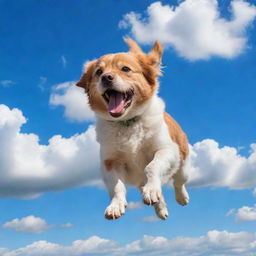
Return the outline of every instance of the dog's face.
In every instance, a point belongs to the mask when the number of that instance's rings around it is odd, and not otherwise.
[[[83,75],[77,85],[84,88],[88,96],[90,106],[97,114],[104,118],[109,120],[118,119],[120,120],[135,116],[139,110],[141,106],[151,98],[157,90],[158,84],[157,78],[160,74],[160,67],[162,54],[163,50],[160,42],[156,41],[150,52],[146,55],[136,43],[130,39],[126,39],[127,44],[130,46],[130,51],[126,53],[109,54],[103,56],[96,60],[89,62],[85,67]]]

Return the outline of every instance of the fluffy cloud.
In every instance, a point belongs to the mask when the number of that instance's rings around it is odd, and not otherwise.
[[[63,228],[61,229],[68,228],[72,228],[74,224],[68,223],[67,223],[57,226],[53,225],[49,225],[44,219],[31,215],[31,216],[24,217],[20,219],[16,218],[3,224],[2,227],[6,229],[12,229],[17,232],[36,234],[42,233],[48,230],[48,229],[57,228]]]
[[[2,227],[6,229],[12,229],[16,231],[17,232],[31,233],[36,234],[41,233],[53,227],[53,226],[47,224],[45,220],[41,218],[31,215],[20,219],[17,218],[5,223],[4,223]]]
[[[7,252],[3,251],[2,256],[22,256],[35,255],[39,256],[46,255],[48,256],[57,255],[79,256],[86,255],[157,255],[188,256],[223,255],[236,256],[240,255],[247,256],[251,256],[255,252],[256,244],[256,234],[243,232],[234,233],[230,233],[226,231],[211,230],[205,235],[198,237],[179,237],[172,239],[168,239],[164,237],[156,237],[144,235],[142,239],[134,241],[128,244],[123,247],[119,247],[115,241],[104,239],[94,236],[86,240],[78,240],[73,242],[71,246],[64,246],[44,241],[39,241],[19,249]]]
[[[3,255],[9,251],[7,248],[0,248],[0,255]]]
[[[66,82],[61,84],[60,84],[53,87],[52,92],[50,98],[50,104],[56,106],[64,106],[65,110],[64,115],[71,120],[80,122],[85,121],[89,121],[94,119],[94,115],[89,106],[87,97],[83,89],[76,86],[74,82]]]
[[[105,255],[106,253],[110,253],[117,249],[116,242],[109,240],[100,238],[96,236],[93,236],[86,240],[77,240],[73,242],[71,246],[63,246],[58,244],[52,243],[45,241],[38,241],[31,244],[23,248],[20,248],[16,250],[7,252],[2,254],[2,256],[44,256],[60,255],[67,256],[75,256],[92,255],[90,254],[97,255]]]
[[[143,17],[139,14],[132,12],[125,15],[119,26],[122,28],[131,28],[131,34],[140,43],[148,44],[158,39],[167,46],[173,46],[179,55],[191,60],[204,59],[208,59],[212,56],[217,56],[227,58],[232,58],[243,52],[247,45],[247,41],[246,30],[254,20],[256,15],[256,10],[255,6],[251,5],[247,2],[242,0],[232,0],[230,9],[232,18],[230,20],[222,17],[218,8],[218,4],[217,0],[202,0],[198,1],[192,0],[184,0],[176,7],[168,5],[164,5],[159,2],[152,3],[147,9],[147,18]]]
[[[256,221],[256,204],[252,207],[245,206],[243,207],[238,209],[237,213],[236,214],[236,220],[240,222],[255,221]]]
[[[20,127],[27,122],[21,111],[17,109],[10,109],[4,105],[0,105],[0,139],[1,143],[0,166],[0,197],[8,197],[31,198],[38,196],[43,192],[52,191],[64,190],[68,188],[86,185],[101,185],[99,155],[99,146],[95,139],[95,129],[91,125],[85,133],[73,135],[69,138],[64,138],[60,135],[56,135],[52,137],[47,145],[43,145],[39,144],[39,137],[35,134],[27,134],[20,132]],[[190,147],[191,159],[187,169],[190,178],[189,187],[204,187],[208,186],[219,187],[227,187],[231,189],[255,188],[256,184],[256,144],[252,144],[249,157],[240,156],[236,148],[227,146],[221,147],[213,140],[208,139],[200,142],[196,143]]]
[[[0,139],[1,143],[0,166],[0,197],[20,197],[29,198],[38,196],[43,192],[61,190],[72,187],[86,185],[91,185],[100,184],[99,165],[99,146],[95,139],[95,131],[93,127],[89,127],[87,131],[81,134],[77,134],[69,138],[64,138],[60,135],[56,135],[50,138],[48,145],[40,145],[38,135],[21,133],[20,128],[27,121],[20,110],[16,109],[10,110],[6,105],[0,105]]]
[[[189,187],[200,187],[211,186],[215,187],[219,186],[224,187],[228,187],[231,189],[242,189],[255,187],[256,183],[256,144],[251,144],[250,154],[248,157],[240,156],[236,148],[226,146],[220,147],[216,141],[207,139],[192,145],[190,152],[190,164],[187,170],[190,178]]]
[[[240,208],[237,210],[233,209],[229,210],[229,212],[225,215],[227,216],[234,215],[237,222],[245,222],[256,221],[256,204],[252,207],[244,206]]]

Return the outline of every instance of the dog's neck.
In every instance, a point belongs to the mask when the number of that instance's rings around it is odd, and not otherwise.
[[[129,127],[131,125],[137,122],[140,118],[140,116],[136,116],[127,120],[112,121],[108,121],[111,122],[116,122],[123,126]]]
[[[165,108],[163,101],[156,95],[150,99],[150,100],[133,111],[133,113],[128,114],[127,118],[116,120],[108,120],[99,116],[98,115],[98,120],[104,121],[108,123],[117,124],[122,126],[127,127],[131,126],[139,121],[145,122],[147,120],[151,120],[153,117],[153,120],[157,120],[159,119],[155,117],[158,116],[162,117],[162,113],[164,112],[164,106]]]

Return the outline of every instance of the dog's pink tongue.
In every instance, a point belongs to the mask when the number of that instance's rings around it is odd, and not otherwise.
[[[118,92],[114,92],[116,93],[111,93],[109,99],[108,111],[112,113],[121,113],[124,108],[125,102],[123,98],[123,94]]]

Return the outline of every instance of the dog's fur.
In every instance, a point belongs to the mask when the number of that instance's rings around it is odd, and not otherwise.
[[[84,88],[88,96],[89,103],[96,116],[96,125],[97,139],[100,145],[103,178],[111,196],[111,202],[105,211],[105,218],[110,219],[116,219],[124,215],[127,203],[126,198],[126,189],[125,184],[130,184],[140,188],[144,203],[148,205],[154,205],[156,213],[161,219],[166,219],[169,215],[161,189],[161,185],[166,183],[173,177],[176,199],[180,205],[187,205],[189,197],[184,185],[187,179],[184,173],[184,168],[188,155],[188,144],[186,135],[172,117],[165,112],[164,102],[157,96],[158,82],[157,78],[161,75],[161,60],[163,49],[159,41],[156,41],[150,52],[146,55],[132,39],[125,39],[130,48],[129,52],[105,55],[96,60],[90,62],[86,65],[81,78],[77,85]],[[116,95],[111,98],[114,103],[110,103],[103,95],[108,89],[111,95],[114,90],[120,92],[129,92],[132,100],[129,104],[122,95],[126,105],[124,107]]]

